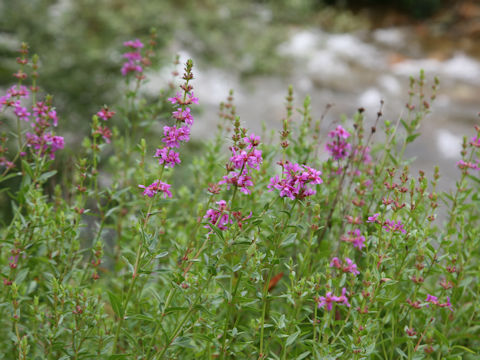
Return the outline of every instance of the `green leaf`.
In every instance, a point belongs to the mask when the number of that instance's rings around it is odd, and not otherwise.
[[[301,331],[299,330],[293,334],[289,335],[286,342],[285,346],[287,347],[294,343],[298,336],[300,335]]]
[[[140,320],[142,321],[155,322],[155,319],[150,316],[145,315],[141,314],[133,314],[135,315],[128,316],[128,319]]]
[[[395,348],[395,351],[403,358],[408,358],[408,356],[399,348]]]
[[[294,243],[297,236],[297,233],[291,233],[293,234],[289,234],[282,242],[281,245],[282,247],[286,247]]]
[[[21,172],[17,172],[19,173],[12,173],[7,175],[2,178],[0,178],[0,183],[7,180],[17,176],[20,176],[21,174]]]
[[[419,135],[420,137],[420,133],[415,133],[417,134],[413,134],[409,135],[406,139],[406,142],[407,144],[413,142]]]
[[[122,305],[120,300],[117,295],[110,291],[107,291],[112,308],[117,316],[121,317],[123,314],[122,309]]]
[[[311,354],[311,352],[309,351],[307,351],[299,355],[296,359],[297,360],[301,360],[305,358]]]
[[[473,354],[477,354],[476,352],[466,347],[459,345],[454,345],[452,348],[452,349],[457,348],[458,348]]]
[[[155,256],[156,259],[162,258],[168,255],[170,253],[167,251],[165,251]]]
[[[57,170],[53,170],[42,174],[39,178],[39,182],[42,183],[49,179],[50,177],[54,176],[57,172]]]

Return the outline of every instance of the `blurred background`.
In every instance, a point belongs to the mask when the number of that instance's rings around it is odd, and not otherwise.
[[[296,104],[300,106],[306,93],[312,96],[313,115],[320,117],[328,103],[333,105],[326,118],[325,126],[331,126],[343,117],[350,118],[357,108],[364,107],[368,121],[374,122],[381,100],[385,101],[384,118],[395,122],[404,113],[408,95],[409,76],[418,76],[420,69],[424,69],[429,80],[436,76],[440,77],[440,88],[430,116],[422,125],[422,136],[413,144],[406,156],[416,156],[415,167],[424,169],[430,174],[434,165],[440,165],[443,188],[456,179],[455,164],[459,157],[462,134],[470,137],[480,108],[480,2],[472,0],[166,0],[0,0],[0,89],[1,93],[16,80],[10,75],[18,69],[15,60],[21,41],[29,42],[31,52],[41,55],[40,84],[51,95],[62,120],[58,133],[67,135],[70,143],[81,143],[80,132],[87,133],[91,117],[104,103],[114,108],[125,87],[120,72],[123,41],[138,37],[146,41],[151,27],[157,28],[159,44],[159,64],[147,75],[152,79],[143,90],[153,98],[171,79],[172,63],[177,53],[182,61],[191,56],[195,61],[196,93],[201,103],[201,113],[197,115],[192,134],[198,139],[208,137],[217,121],[218,104],[227,97],[229,89],[234,89],[238,113],[245,125],[259,133],[264,122],[267,129],[279,129],[284,112],[283,105],[289,83],[294,87]]]

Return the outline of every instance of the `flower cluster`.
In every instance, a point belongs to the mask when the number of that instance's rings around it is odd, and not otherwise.
[[[465,160],[461,160],[456,163],[456,164],[459,169],[464,170],[473,169],[471,170],[476,170],[480,169],[479,164],[477,163],[469,162],[463,161]]]
[[[134,40],[127,41],[122,44],[130,50],[122,55],[128,60],[123,64],[121,71],[122,75],[125,76],[132,72],[143,73],[143,67],[141,66],[142,60],[142,56],[140,51],[145,45],[138,39]]]
[[[190,138],[190,129],[194,121],[190,108],[186,105],[193,104],[198,104],[198,99],[193,94],[193,86],[189,83],[193,78],[192,70],[193,66],[193,60],[188,60],[185,67],[185,72],[183,76],[184,83],[180,86],[183,90],[183,95],[179,93],[173,98],[167,99],[173,104],[179,104],[180,106],[177,110],[172,112],[172,116],[175,120],[175,126],[164,126],[163,130],[164,134],[162,141],[164,145],[156,150],[154,157],[158,158],[160,166],[173,168],[177,164],[181,162],[178,152],[174,151],[173,148],[179,148],[181,142],[188,142]],[[151,187],[156,188],[154,184],[160,183],[168,186],[168,188],[163,187],[159,190],[171,197],[171,194],[168,190],[170,185],[158,181],[147,187],[143,185],[138,186],[146,189],[143,194],[152,197],[155,193],[147,192],[147,189]]]
[[[358,270],[357,265],[353,263],[353,261],[349,258],[345,258],[345,264],[342,264],[342,261],[337,257],[335,257],[331,260],[330,267],[334,267],[341,270],[346,273],[347,272],[349,272],[355,275],[359,275],[360,273]]]
[[[329,132],[328,136],[333,140],[326,144],[326,149],[330,154],[334,160],[341,160],[349,155],[352,147],[347,141],[348,137],[350,137],[350,133],[345,130],[341,125],[338,125],[336,129],[330,132]]]
[[[233,223],[229,216],[226,202],[225,200],[221,200],[217,202],[217,209],[208,209],[204,218],[208,220],[211,225],[216,225],[220,230],[226,230],[229,224]],[[206,225],[205,228],[211,229],[210,225]]]
[[[446,307],[450,309],[453,313],[453,308],[449,298],[448,296],[446,297],[447,301],[444,303],[439,303],[438,298],[435,296],[428,294],[426,299],[425,302],[430,303],[439,307]],[[426,304],[427,307],[429,307],[429,304]]]
[[[365,238],[361,233],[359,229],[354,229],[356,230],[348,231],[347,235],[342,235],[341,238],[342,241],[348,242],[353,244],[353,246],[359,250],[362,250],[365,246]]]
[[[257,147],[259,146],[261,138],[252,133],[251,135],[243,138],[239,144],[231,147],[230,149],[232,153],[229,163],[227,166],[228,174],[224,176],[222,180],[218,183],[219,185],[226,184],[229,189],[231,185],[236,187],[245,194],[249,194],[252,192],[249,188],[253,186],[252,178],[249,173],[251,169],[260,170],[260,166],[263,162],[262,153]]]
[[[392,220],[385,220],[384,225],[383,223],[383,228],[388,232],[393,231],[391,232],[396,232],[398,231],[404,234],[406,233],[406,231],[403,226],[402,222],[399,220],[396,222]]]
[[[301,199],[316,194],[316,190],[308,185],[313,185],[320,184],[324,181],[320,178],[321,172],[308,166],[291,163],[287,160],[285,163],[281,162],[279,163],[282,167],[284,177],[280,179],[278,176],[272,177],[268,186],[268,188],[271,192],[274,189],[280,190],[280,197],[288,197],[293,200],[296,199]]]
[[[167,183],[163,182],[159,180],[157,180],[151,184],[147,186],[141,185],[139,185],[139,188],[141,188],[145,189],[143,193],[144,196],[147,196],[151,198],[155,196],[158,192],[163,193],[164,198],[168,197],[172,197],[170,190],[171,185]]]
[[[112,134],[111,130],[105,125],[104,127],[96,122],[94,122],[93,129],[94,129],[93,133],[94,137],[96,135],[101,135],[104,140],[106,143],[110,143]],[[97,117],[98,117],[104,121],[106,121],[113,117],[116,113],[114,111],[110,111],[108,107],[105,105],[101,110],[96,113]]]
[[[55,152],[64,147],[64,138],[60,136],[56,136],[50,129],[58,125],[58,117],[55,109],[51,104],[51,99],[47,97],[47,101],[38,101],[30,111],[27,107],[22,106],[21,99],[28,99],[30,95],[29,89],[22,85],[14,85],[8,89],[6,95],[0,97],[0,105],[2,105],[2,110],[11,107],[17,118],[23,121],[29,122],[34,132],[26,132],[27,147],[34,149],[37,154],[41,156],[48,154],[51,159],[55,159]]]
[[[319,309],[323,307],[325,309],[328,311],[332,311],[333,303],[339,303],[345,305],[349,308],[351,306],[346,295],[346,288],[342,288],[342,295],[340,296],[336,296],[331,292],[327,292],[325,296],[320,296],[317,300]]]

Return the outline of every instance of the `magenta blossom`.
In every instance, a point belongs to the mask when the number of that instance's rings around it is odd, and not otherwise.
[[[186,124],[190,126],[192,126],[194,121],[190,108],[186,107],[183,111],[182,108],[178,108],[177,111],[172,112],[172,116],[177,120]]]
[[[95,114],[103,120],[106,121],[108,120],[115,115],[115,112],[113,111],[109,111],[108,107],[105,106],[99,111]]]
[[[453,310],[452,305],[450,301],[450,299],[447,295],[447,301],[444,303],[439,303],[438,298],[435,296],[428,294],[427,293],[427,297],[425,301],[428,303],[430,303],[440,307],[446,307],[453,312]],[[426,304],[427,307],[429,307],[429,304]]]
[[[18,85],[14,85],[7,90],[7,94],[12,97],[23,98],[28,98],[29,94],[30,94],[28,89],[27,87],[23,85],[17,86]]]
[[[233,165],[235,169],[245,169],[245,165],[253,169],[260,170],[260,165],[263,160],[261,151],[257,149],[253,148],[249,151],[243,150],[236,150],[235,148],[231,148],[233,155],[230,159],[230,161]]]
[[[379,223],[379,220],[378,219],[380,215],[380,213],[377,213],[372,216],[368,217],[367,222],[368,223]]]
[[[242,173],[232,171],[227,175],[223,176],[223,180],[218,183],[219,185],[226,184],[229,190],[231,185],[236,187],[245,194],[250,194],[251,192],[249,188],[255,184],[251,181],[251,177],[245,169]]]
[[[316,191],[310,186],[323,183],[323,180],[320,178],[321,172],[305,165],[294,164],[287,161],[285,164],[281,163],[279,164],[284,166],[283,175],[284,177],[280,179],[278,176],[271,178],[268,188],[271,192],[275,189],[280,191],[280,197],[288,197],[293,200],[296,199],[301,199],[316,194]]]
[[[346,288],[342,288],[342,295],[340,296],[334,296],[332,292],[327,292],[327,293],[325,297],[321,296],[318,298],[318,307],[319,309],[323,307],[324,308],[328,311],[332,311],[333,303],[339,303],[347,306],[348,307],[352,306],[348,303],[348,299],[346,295]]]
[[[472,137],[470,141],[470,145],[477,148],[480,148],[480,136],[474,136],[476,137]]]
[[[162,140],[166,145],[168,147],[173,147],[178,148],[181,141],[185,142],[189,142],[190,128],[187,126],[185,126],[178,128],[175,126],[170,127],[165,125],[164,130],[164,136],[165,136]]]
[[[385,220],[383,227],[387,232],[393,231],[394,232],[400,231],[401,233],[405,234],[406,232],[401,221],[399,219],[395,224],[395,221],[391,220]]]
[[[20,119],[28,122],[29,121],[29,117],[31,114],[27,109],[26,107],[23,107],[19,105],[17,106],[15,106],[14,112],[16,116]]]
[[[462,170],[469,169],[477,170],[480,169],[479,165],[475,163],[471,162],[467,162],[463,160],[461,160],[456,163],[456,164],[458,168]]]
[[[142,185],[138,185],[139,188],[141,188],[145,189],[143,193],[144,196],[147,196],[151,198],[155,196],[158,192],[163,193],[163,198],[172,197],[170,190],[171,185],[158,180],[147,186]]]
[[[345,140],[351,135],[339,124],[336,129],[330,132],[329,132],[328,136],[333,139],[332,142],[326,144],[326,149],[330,154],[334,160],[340,160],[346,157],[350,154],[351,149],[351,145]]]
[[[136,40],[130,40],[123,43],[123,44],[125,47],[129,47],[135,49],[143,48],[144,46],[144,44],[138,39],[134,39]]]
[[[204,218],[209,220],[207,221],[212,225],[216,225],[220,230],[226,230],[229,224],[234,223],[229,217],[225,200],[221,200],[217,202],[217,209],[208,209]],[[211,229],[210,225],[206,225],[205,228]]]
[[[358,270],[357,265],[353,263],[353,261],[349,258],[345,258],[345,263],[346,264],[342,265],[342,261],[339,258],[335,257],[331,260],[330,267],[334,267],[341,270],[346,273],[347,272],[349,272],[355,275],[355,276],[361,274]]]
[[[129,73],[131,72],[135,72],[142,73],[143,71],[143,70],[142,66],[137,63],[130,60],[123,64],[121,71],[122,75],[125,76]]]
[[[179,157],[179,153],[172,150],[173,149],[167,148],[163,148],[161,149],[157,149],[155,155],[153,156],[159,158],[159,164],[165,164],[165,166],[173,168],[175,165],[180,163],[181,161]]]
[[[361,233],[359,229],[354,229],[356,230],[348,231],[347,235],[342,235],[341,238],[342,241],[349,242],[353,244],[353,246],[359,250],[362,250],[365,246],[365,238]]]
[[[140,53],[136,51],[134,52],[128,52],[123,54],[123,57],[133,62],[137,61],[141,61],[142,59],[142,57]]]
[[[245,194],[249,194],[252,192],[249,188],[253,186],[252,178],[250,174],[251,169],[260,170],[260,165],[263,163],[262,152],[256,148],[260,143],[260,138],[252,134],[250,136],[242,139],[243,143],[240,147],[236,145],[229,148],[231,149],[232,155],[227,166],[228,174],[224,176],[222,180],[218,183],[219,185],[226,184],[228,189],[233,185]],[[247,143],[247,149],[243,148]]]

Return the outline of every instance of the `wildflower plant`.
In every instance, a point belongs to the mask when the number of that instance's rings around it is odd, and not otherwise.
[[[325,128],[324,115],[311,114],[310,97],[296,110],[293,88],[288,89],[285,114],[280,134],[254,134],[245,129],[235,107],[233,90],[220,106],[220,121],[216,135],[202,145],[201,150],[188,157],[188,142],[195,132],[195,114],[201,103],[193,91],[203,85],[195,81],[193,61],[187,60],[177,89],[161,91],[157,99],[147,98],[141,90],[155,56],[155,31],[147,43],[137,39],[125,42],[124,64],[118,70],[125,78],[125,99],[118,104],[102,105],[92,117],[90,134],[75,154],[62,136],[62,116],[55,111],[53,96],[44,95],[38,84],[38,56],[29,57],[28,46],[22,45],[15,82],[1,97],[0,178],[2,196],[11,202],[11,217],[2,220],[0,253],[1,303],[0,352],[5,359],[122,359],[476,359],[479,355],[478,276],[480,127],[464,139],[458,163],[459,179],[451,192],[438,191],[439,168],[428,178],[426,170],[412,175],[404,149],[418,137],[420,122],[428,113],[439,83],[435,80],[429,93],[424,75],[412,80],[405,117],[395,122],[383,119],[382,105],[369,130],[363,108],[348,121]],[[181,181],[175,176],[178,170],[189,176]],[[154,145],[146,141],[157,130]]]

